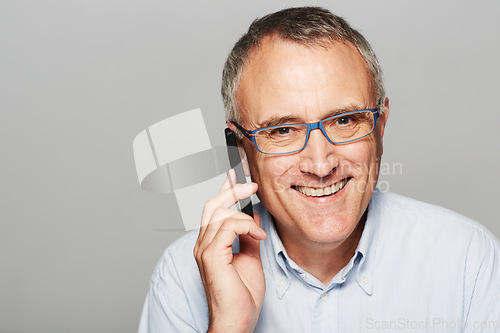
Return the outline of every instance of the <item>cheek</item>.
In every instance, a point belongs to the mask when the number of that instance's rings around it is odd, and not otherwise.
[[[278,173],[276,169],[273,165],[272,157],[262,154],[258,152],[252,147],[245,145],[245,149],[247,157],[249,164],[251,175],[253,181],[259,184],[259,192],[261,192],[264,187],[269,185],[271,179],[275,179]]]
[[[371,161],[376,155],[376,146],[374,142],[366,140],[362,141],[353,143],[343,146],[342,145],[342,150],[339,150],[339,156],[344,160],[353,164],[358,165],[365,165]]]
[[[271,159],[268,160],[267,168],[272,171],[274,178],[287,179],[296,176],[300,174],[299,166],[300,162],[299,155],[291,155],[289,156],[282,156]]]
[[[259,197],[263,196],[267,197],[277,195],[285,192],[290,189],[290,180],[295,179],[301,174],[298,167],[299,161],[296,156],[274,156],[259,154],[253,156],[249,155],[249,160],[251,167],[252,176],[253,180],[259,184],[259,188],[258,193]]]
[[[359,175],[365,175],[372,174],[376,173],[378,162],[379,152],[377,143],[374,139],[368,140],[369,139],[343,146],[341,151],[339,151],[339,155],[344,163],[348,164],[349,167],[355,170],[355,173]]]
[[[289,189],[289,183],[287,180],[297,175],[298,169],[298,163],[297,159],[293,156],[274,156],[263,159],[259,162],[261,162],[259,167],[262,178],[267,180],[265,186],[274,190],[272,191],[283,191]]]
[[[245,139],[243,142],[243,145],[247,159],[250,170],[251,177],[253,181],[259,183],[260,177],[260,169],[259,165],[260,165],[261,154],[258,153],[252,144]]]

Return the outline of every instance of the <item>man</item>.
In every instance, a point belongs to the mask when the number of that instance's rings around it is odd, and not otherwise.
[[[389,113],[389,102],[385,95],[380,66],[368,42],[342,19],[321,8],[307,7],[284,10],[255,21],[233,49],[224,68],[222,90],[229,128],[238,135],[240,145],[246,154],[253,183],[230,185],[236,181],[231,172],[219,194],[205,204],[200,231],[186,234],[168,248],[156,268],[141,320],[140,332],[353,332],[378,330],[451,331],[475,330],[494,331],[500,329],[499,243],[495,237],[477,223],[447,210],[376,190],[385,127]],[[256,192],[262,204],[255,206],[254,218],[228,209],[238,201]]]

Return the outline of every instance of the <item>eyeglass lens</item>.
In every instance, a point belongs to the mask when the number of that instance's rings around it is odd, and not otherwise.
[[[262,129],[255,133],[255,140],[258,147],[263,153],[280,154],[293,152],[302,149],[306,143],[307,133],[307,125],[300,125],[289,124]],[[333,143],[343,143],[353,141],[368,135],[374,129],[374,117],[372,111],[362,111],[354,113],[345,114],[323,120],[322,124],[329,140]]]

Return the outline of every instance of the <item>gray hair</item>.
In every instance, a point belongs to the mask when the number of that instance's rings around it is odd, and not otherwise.
[[[250,26],[247,33],[240,38],[233,48],[227,59],[223,70],[221,91],[226,113],[226,121],[240,122],[239,115],[237,111],[237,104],[236,95],[243,69],[247,63],[251,52],[259,46],[264,37],[268,36],[295,42],[309,47],[316,46],[328,47],[332,42],[339,41],[345,43],[350,42],[355,46],[363,58],[370,72],[372,86],[377,97],[377,103],[381,114],[385,111],[384,103],[385,97],[382,69],[368,41],[356,30],[351,27],[344,19],[333,14],[324,8],[316,7],[299,7],[285,9],[254,20]]]

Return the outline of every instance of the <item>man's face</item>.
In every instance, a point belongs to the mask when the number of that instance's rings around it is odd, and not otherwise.
[[[320,130],[312,130],[306,148],[298,153],[285,156],[260,154],[250,141],[245,139],[243,143],[248,159],[253,180],[259,185],[258,197],[274,217],[278,231],[285,245],[302,243],[339,245],[350,236],[366,210],[378,178],[379,161],[382,154],[382,138],[387,115],[382,115],[377,121],[377,128],[371,135],[357,142],[341,145],[331,145]],[[320,121],[333,112],[341,110],[350,111],[377,107],[377,102],[370,84],[370,76],[362,58],[352,45],[338,42],[328,48],[316,47],[310,48],[294,43],[266,38],[258,49],[251,54],[249,64],[244,68],[238,90],[237,97],[242,126],[249,130],[265,127],[287,119],[284,123],[306,123]],[[316,189],[341,189],[335,194],[319,196],[309,196],[298,191],[304,187]]]

